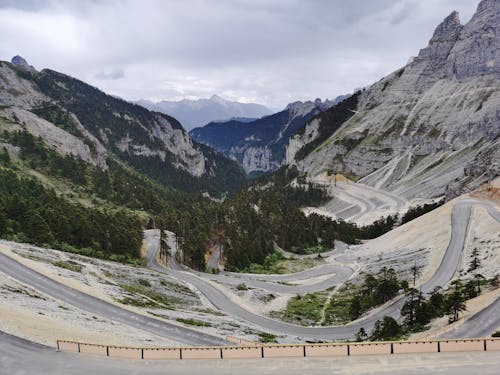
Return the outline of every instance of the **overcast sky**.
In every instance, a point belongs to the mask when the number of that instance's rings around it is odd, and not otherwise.
[[[436,26],[453,10],[459,11],[462,23],[468,22],[477,6],[478,0],[223,0],[216,1],[188,0],[108,0],[0,0],[0,60],[10,60],[13,55],[20,54],[38,69],[49,68],[74,76],[96,86],[109,93],[128,99],[176,100],[184,98],[201,98],[217,94],[227,99],[261,103],[276,109],[296,100],[335,97],[374,82],[403,65],[427,44]]]

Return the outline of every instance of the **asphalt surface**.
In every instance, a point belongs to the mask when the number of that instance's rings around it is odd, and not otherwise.
[[[41,292],[54,298],[65,302],[75,307],[99,316],[119,322],[138,329],[160,335],[188,345],[216,345],[227,344],[227,342],[217,337],[179,326],[132,312],[64,285],[37,272],[12,259],[4,254],[0,253],[0,271],[29,286]]]
[[[399,318],[401,308],[406,300],[406,296],[401,296],[372,312],[367,316],[344,326],[328,327],[304,327],[286,323],[252,313],[235,302],[220,290],[208,282],[213,276],[206,274],[202,275],[180,270],[178,265],[175,265],[175,260],[172,256],[169,263],[174,265],[175,269],[169,269],[168,273],[177,278],[191,284],[201,291],[216,307],[227,314],[232,315],[270,331],[278,334],[283,333],[313,340],[330,340],[352,339],[362,326],[368,333],[373,327],[374,323],[385,316]],[[456,203],[452,209],[451,220],[452,231],[450,240],[440,265],[430,280],[421,285],[421,289],[425,294],[437,287],[443,287],[451,280],[459,268],[469,224],[472,205],[479,205],[484,206],[493,218],[500,222],[500,214],[496,208],[486,202],[472,199],[466,199]],[[158,241],[151,240],[148,252],[148,266],[160,272],[168,272],[165,268],[156,262],[156,254],[159,249]],[[483,317],[478,318],[480,322],[489,314],[485,313]],[[463,336],[472,337],[468,332],[464,332]],[[500,323],[500,315],[494,320]],[[293,291],[293,285],[289,290]]]
[[[119,375],[146,375],[161,374],[186,375],[190,374],[253,375],[257,374],[300,375],[348,374],[352,375],[367,374],[390,374],[423,375],[438,373],[445,375],[466,375],[477,373],[484,375],[496,375],[500,366],[500,355],[496,352],[444,353],[397,355],[386,355],[355,357],[250,359],[246,360],[161,360],[153,361],[120,359],[60,352],[48,347],[40,345],[0,332],[0,373],[7,375],[45,374],[58,375],[81,375],[96,374]]]
[[[485,337],[491,335],[494,331],[500,327],[500,296],[493,303],[472,316],[456,329],[442,336],[444,338],[456,338],[469,337],[476,338]]]

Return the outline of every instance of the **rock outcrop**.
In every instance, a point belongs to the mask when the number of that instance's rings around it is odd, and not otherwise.
[[[326,140],[306,154],[298,152],[315,140],[321,129],[330,124],[317,117],[307,124],[304,130],[290,141],[287,151],[287,163],[297,165],[299,169],[313,175],[327,170],[338,172],[368,184],[396,191],[410,198],[419,196],[430,197],[446,194],[448,186],[459,185],[456,191],[472,189],[499,173],[498,164],[481,165],[497,146],[500,135],[500,73],[499,68],[500,48],[498,35],[500,24],[500,0],[482,0],[479,5],[477,12],[465,26],[460,25],[457,12],[451,13],[436,29],[428,45],[404,67],[377,82],[362,92],[354,114]]]

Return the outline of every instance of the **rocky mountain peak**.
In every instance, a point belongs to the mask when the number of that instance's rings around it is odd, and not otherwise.
[[[454,11],[446,17],[442,23],[437,27],[427,47],[421,50],[415,61],[428,60],[433,61],[433,65],[441,63],[447,58],[449,53],[456,41],[462,28],[459,18],[458,12]]]
[[[26,60],[22,57],[19,55],[15,55],[11,60],[12,64],[13,64],[20,67],[26,68],[30,67]]]
[[[493,75],[500,76],[500,41],[498,36],[500,35],[500,0],[483,0],[479,4],[476,12],[470,21],[465,25],[461,31],[457,41],[449,55],[447,63],[447,74],[448,78],[452,78],[461,79],[474,76]]]
[[[497,8],[500,2],[497,0],[483,0],[479,3],[476,14],[483,14],[481,13],[487,12],[491,10],[495,10],[496,6]]]

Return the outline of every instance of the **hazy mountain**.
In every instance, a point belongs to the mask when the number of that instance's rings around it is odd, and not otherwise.
[[[345,97],[341,96],[332,101],[328,100],[323,102],[319,99],[312,101],[290,103],[283,111],[252,121],[233,120],[224,122],[212,122],[203,127],[194,129],[190,133],[192,138],[213,148],[238,161],[248,174],[271,171],[281,166],[285,158],[285,147],[290,137],[312,117],[329,108]]]
[[[211,98],[207,99],[190,100],[186,99],[179,101],[166,101],[154,102],[147,100],[139,100],[137,103],[149,109],[167,114],[173,116],[178,119],[187,130],[204,125],[210,122],[226,120],[239,117],[248,118],[259,118],[272,113],[272,111],[263,105],[251,103],[243,103],[226,100],[214,94]]]
[[[457,12],[451,13],[436,29],[427,47],[405,66],[351,97],[346,101],[315,117],[291,139],[287,148],[287,162],[312,175],[327,170],[344,174],[367,184],[392,190],[407,197],[423,196],[430,197],[446,194],[453,196],[464,190],[469,190],[499,175],[500,171],[500,41],[500,0],[482,0],[471,20],[465,25],[461,25]]]

